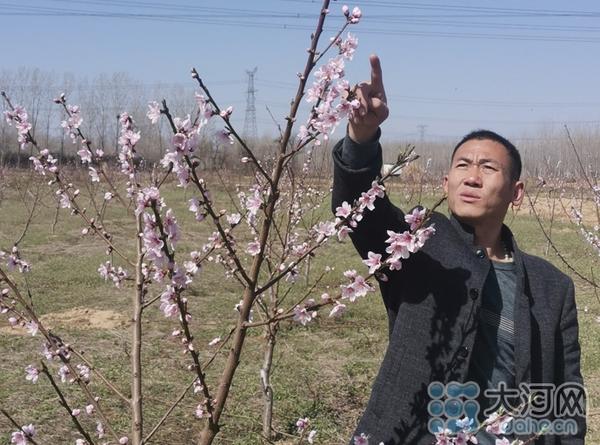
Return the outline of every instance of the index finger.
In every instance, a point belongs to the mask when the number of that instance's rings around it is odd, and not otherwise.
[[[369,58],[371,66],[371,84],[374,88],[378,90],[383,91],[383,86],[382,71],[379,57],[373,53]]]

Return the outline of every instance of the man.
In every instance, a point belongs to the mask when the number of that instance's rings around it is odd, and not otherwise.
[[[477,398],[482,412],[494,404],[482,391],[502,387],[515,389],[530,384],[582,384],[576,308],[573,281],[545,260],[526,254],[518,248],[510,230],[503,223],[509,205],[519,205],[523,199],[524,185],[520,180],[521,162],[518,151],[508,140],[493,132],[484,130],[468,134],[454,149],[449,170],[443,181],[451,217],[434,212],[430,220],[436,231],[421,250],[402,262],[402,270],[385,273],[389,279],[379,282],[389,321],[389,344],[365,411],[354,434],[369,436],[370,444],[435,444],[431,420],[432,383],[476,382],[481,392]],[[379,59],[371,55],[371,81],[358,84],[355,91],[361,106],[349,120],[348,134],[333,150],[334,166],[333,211],[345,201],[352,202],[368,189],[380,172],[382,161],[379,125],[389,116]],[[375,202],[375,210],[366,213],[350,237],[363,259],[371,251],[385,255],[387,231],[401,232],[409,228],[402,211],[385,197]],[[583,445],[586,429],[585,412],[570,415],[577,431],[567,434],[545,434],[534,443],[547,445]],[[477,437],[479,444],[495,443],[495,437],[482,431]],[[522,431],[516,437],[525,440],[537,431]],[[554,421],[555,413],[545,412],[543,418]],[[585,394],[581,393],[580,401],[585,407]]]

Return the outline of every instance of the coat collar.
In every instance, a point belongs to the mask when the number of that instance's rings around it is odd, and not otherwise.
[[[515,357],[515,376],[517,388],[521,382],[530,382],[531,376],[531,313],[530,306],[531,302],[529,297],[526,293],[526,283],[527,275],[525,266],[523,253],[518,247],[511,230],[503,223],[501,235],[506,246],[511,250],[516,267],[517,277],[517,283],[515,301],[514,326],[515,326]],[[466,244],[475,253],[482,248],[474,244],[474,228],[465,223],[460,221],[452,214],[450,214],[450,220],[453,227]]]

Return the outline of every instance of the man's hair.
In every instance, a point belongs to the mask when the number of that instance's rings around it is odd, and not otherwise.
[[[489,140],[494,141],[502,145],[507,151],[511,160],[510,172],[510,176],[513,181],[519,180],[522,168],[522,164],[520,155],[514,144],[502,136],[490,130],[479,129],[474,131],[473,131],[463,137],[461,141],[454,147],[451,158],[452,161],[456,152],[465,142],[472,140]]]

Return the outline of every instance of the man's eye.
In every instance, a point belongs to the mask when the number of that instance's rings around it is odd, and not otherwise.
[[[465,163],[459,163],[455,166],[458,168],[462,168],[467,166],[467,164]]]
[[[483,165],[483,169],[487,171],[496,171],[496,168],[494,166],[490,165]]]

